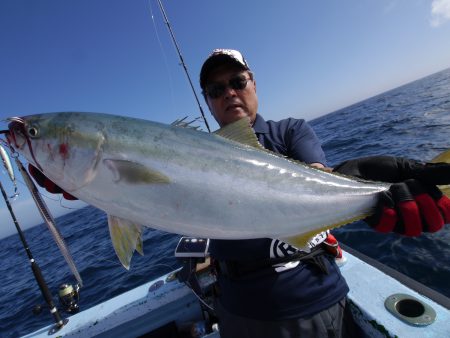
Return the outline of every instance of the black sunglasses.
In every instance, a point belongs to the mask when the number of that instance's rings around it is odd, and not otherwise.
[[[234,90],[242,90],[246,88],[248,82],[252,79],[247,77],[243,74],[239,74],[229,79],[228,84],[220,83],[213,83],[207,86],[206,87],[203,93],[207,95],[213,99],[217,99],[223,95],[228,86]]]

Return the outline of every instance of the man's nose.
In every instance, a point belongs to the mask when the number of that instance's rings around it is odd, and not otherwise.
[[[225,89],[224,94],[223,94],[225,98],[229,97],[233,97],[236,96],[237,93],[235,89],[234,90],[231,86],[227,85]]]

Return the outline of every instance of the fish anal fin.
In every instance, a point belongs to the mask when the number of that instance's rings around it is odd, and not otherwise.
[[[110,234],[114,249],[121,263],[127,270],[129,269],[132,256],[135,250],[136,250],[143,255],[142,244],[142,226],[121,218],[114,216],[108,215],[108,222]]]
[[[297,235],[280,239],[280,240],[293,246],[296,248],[306,251],[309,251],[310,247],[309,245],[309,241],[316,235],[322,231],[329,230],[331,226],[324,226],[323,228],[315,229],[311,231]]]
[[[171,182],[169,177],[158,171],[143,165],[139,163],[127,160],[113,159],[104,159],[103,161],[106,167],[112,171],[113,177],[114,182],[118,182],[122,181],[131,184],[167,184]]]
[[[288,237],[283,238],[279,239],[299,249],[308,251],[310,248],[309,242],[314,236],[323,231],[334,229],[342,226],[362,219],[370,215],[365,213],[364,215],[360,215],[350,219],[340,222],[329,225],[318,227],[313,230],[296,235]]]
[[[263,150],[265,150],[259,142],[252,128],[251,127],[249,117],[245,117],[227,125],[218,130],[213,133],[217,135],[239,143],[254,147]]]

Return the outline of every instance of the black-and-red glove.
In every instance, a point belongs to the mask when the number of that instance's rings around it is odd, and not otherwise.
[[[376,211],[373,215],[364,220],[379,232],[389,232],[393,231],[408,236],[418,236],[423,232],[435,232],[441,229],[444,224],[450,223],[450,199],[443,195],[436,185],[450,184],[450,165],[445,163],[423,163],[402,158],[387,156],[372,156],[343,162],[336,167],[334,171],[347,175],[370,180],[394,183],[388,191],[381,193]]]
[[[39,186],[46,189],[48,192],[56,194],[61,193],[62,193],[64,198],[68,200],[77,200],[78,198],[68,193],[62,189],[52,181],[49,179],[40,171],[35,167],[33,165],[29,164],[28,166],[28,170],[30,174],[34,179]]]

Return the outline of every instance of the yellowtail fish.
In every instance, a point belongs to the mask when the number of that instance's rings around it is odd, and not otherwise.
[[[142,225],[170,232],[191,236],[224,239],[278,238],[298,247],[305,247],[308,240],[318,232],[354,221],[370,214],[376,204],[379,193],[389,188],[388,184],[364,181],[316,169],[265,150],[259,143],[247,119],[242,119],[211,134],[196,130],[131,118],[104,114],[71,112],[35,115],[12,119],[7,137],[11,146],[59,186],[78,198],[106,212],[113,244],[121,263],[128,268],[134,250],[142,251]]]

